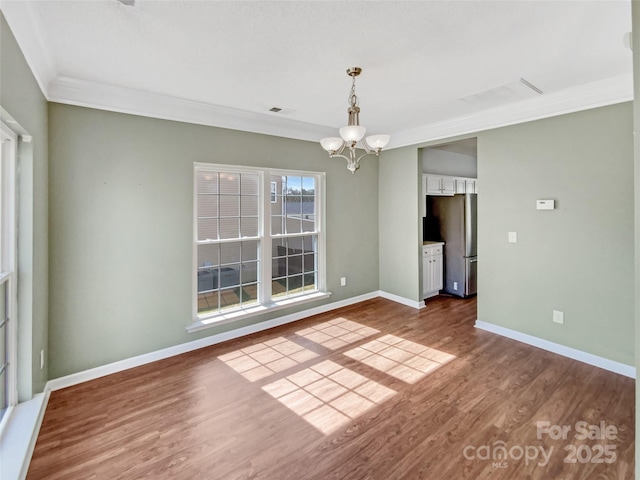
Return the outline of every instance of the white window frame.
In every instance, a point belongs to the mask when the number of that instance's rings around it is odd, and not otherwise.
[[[325,180],[325,173],[308,171],[226,165],[194,162],[193,179],[193,231],[192,236],[193,246],[192,269],[192,323],[186,327],[187,331],[192,332],[251,317],[270,311],[286,308],[290,306],[329,297],[331,293],[326,291]],[[198,284],[197,280],[198,264],[198,245],[204,243],[198,241],[198,209],[197,186],[198,173],[203,171],[235,173],[257,173],[260,179],[259,192],[259,226],[258,237],[231,239],[229,241],[257,240],[259,245],[258,249],[260,285],[257,304],[218,313],[198,315]],[[299,235],[317,235],[317,246],[316,261],[317,265],[316,290],[305,292],[290,297],[272,299],[272,239],[296,236],[298,234],[271,234],[271,193],[272,175],[314,177],[316,182],[315,202],[316,206],[316,230],[312,232],[303,232]]]
[[[0,220],[3,236],[0,248],[2,248],[2,261],[0,265],[0,283],[6,286],[6,333],[7,377],[7,409],[0,421],[0,434],[1,436],[18,401],[17,386],[17,204],[17,154],[18,136],[2,122],[0,122],[2,157],[0,177],[2,184],[0,204]],[[0,366],[4,361],[0,359]]]

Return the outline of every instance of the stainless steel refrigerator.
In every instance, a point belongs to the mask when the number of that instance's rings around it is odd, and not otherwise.
[[[424,223],[424,239],[444,241],[444,292],[461,297],[477,294],[477,194],[472,194],[448,196],[427,196],[427,216]]]

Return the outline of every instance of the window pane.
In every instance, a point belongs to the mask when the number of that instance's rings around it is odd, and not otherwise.
[[[221,267],[219,273],[219,288],[222,288],[239,286],[240,282],[240,264],[236,264],[231,266]]]
[[[278,298],[285,297],[287,294],[287,290],[286,277],[281,279],[274,279],[272,282],[272,298]]]
[[[214,217],[218,217],[218,196],[211,194],[204,195],[198,195],[198,218]]]
[[[293,237],[295,238],[291,238],[287,239],[287,246],[289,250],[289,254],[300,253],[302,253],[303,249],[304,238],[302,237]]]
[[[250,284],[248,285],[243,285],[241,292],[241,299],[243,306],[246,305],[257,304],[258,294],[258,284]]]
[[[303,259],[302,255],[292,255],[287,258],[288,271],[288,275],[293,275],[302,273],[303,269],[302,261]]]
[[[244,218],[244,216],[241,220],[241,237],[254,237],[258,236],[258,218],[254,217]]]
[[[304,236],[304,252],[317,252],[317,236],[315,235]]]
[[[218,220],[214,218],[212,219],[198,219],[198,240],[202,241],[207,240],[218,240]]]
[[[286,196],[292,195],[296,195],[298,196],[302,194],[302,181],[301,177],[297,176],[286,176]]]
[[[240,288],[231,288],[229,289],[225,289],[220,291],[220,310],[231,309],[240,306]]]
[[[315,279],[317,272],[315,245],[316,241],[316,235],[308,235],[308,236],[274,239],[272,253],[272,297],[285,297],[316,289]]]
[[[311,273],[308,273],[303,276],[304,285],[303,288],[304,291],[314,290],[318,289],[317,288],[315,281],[316,276],[315,272]]]
[[[285,233],[284,230],[284,218],[286,217],[280,216],[272,216],[271,219],[271,233],[272,235],[276,235]]]
[[[198,291],[199,294],[212,291],[218,288],[217,282],[218,274],[218,266],[215,267],[199,269],[197,273]]]
[[[240,214],[240,196],[220,196],[220,217],[238,217]]]
[[[305,232],[312,232],[316,230],[315,221],[315,216],[313,215],[304,215],[302,221],[302,231]]]
[[[198,314],[213,312],[217,312],[219,309],[219,301],[218,299],[219,295],[219,291],[218,290],[203,294],[198,294]]]
[[[303,177],[302,180],[302,195],[316,196],[315,195],[315,178],[311,177]]]
[[[246,262],[242,264],[241,277],[242,286],[243,285],[251,283],[256,283],[258,280],[258,262],[257,261],[253,262]]]
[[[286,222],[285,226],[286,230],[286,233],[290,234],[301,233],[302,231],[301,223],[301,219],[299,215],[294,217],[288,216],[286,218]]]
[[[197,249],[198,255],[198,267],[208,267],[219,264],[219,244],[208,244],[206,245],[198,245]]]
[[[218,220],[220,225],[220,230],[219,234],[221,239],[239,238],[240,234],[239,227],[239,218],[222,218]]]
[[[244,262],[258,259],[258,241],[247,241],[242,243],[242,261]]]
[[[257,196],[259,192],[259,177],[257,174],[249,173],[241,173],[241,195],[253,195]]]
[[[284,215],[285,214],[284,209],[284,197],[280,195],[276,195],[275,197],[275,201],[271,202],[271,215],[278,216]]]
[[[294,275],[288,277],[288,294],[290,295],[296,293],[300,293],[302,286],[303,282],[302,275]]]
[[[302,196],[286,196],[286,216],[294,216],[299,217],[302,212]]]
[[[311,253],[313,254],[305,254],[304,257],[303,264],[304,272],[311,272],[316,270],[315,259],[315,254]]]
[[[223,265],[231,264],[235,263],[239,263],[241,259],[241,242],[235,242],[233,243],[225,243],[220,245],[221,260],[220,264]]]
[[[246,217],[250,216],[253,217],[258,217],[258,197],[254,196],[241,196],[241,216]]]
[[[227,194],[231,194],[240,195],[240,174],[234,173],[228,173],[220,172],[219,177],[220,189],[220,193],[225,195]]]
[[[197,193],[218,193],[218,172],[209,172],[203,171],[198,173],[197,178]]]
[[[287,257],[274,257],[272,260],[272,269],[271,271],[273,279],[282,278],[286,277],[287,273]]]

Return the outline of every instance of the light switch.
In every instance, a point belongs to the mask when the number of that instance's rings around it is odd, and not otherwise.
[[[508,242],[511,243],[517,243],[517,233],[515,232],[508,232]]]

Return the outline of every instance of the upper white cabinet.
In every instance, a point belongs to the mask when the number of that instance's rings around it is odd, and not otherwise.
[[[436,175],[431,175],[427,174],[422,178],[426,177],[426,195],[454,195],[456,192],[456,187],[455,178],[451,177]]]
[[[450,196],[455,194],[478,193],[477,183],[477,179],[460,177],[454,177],[429,174],[423,174],[423,195],[429,195]]]

